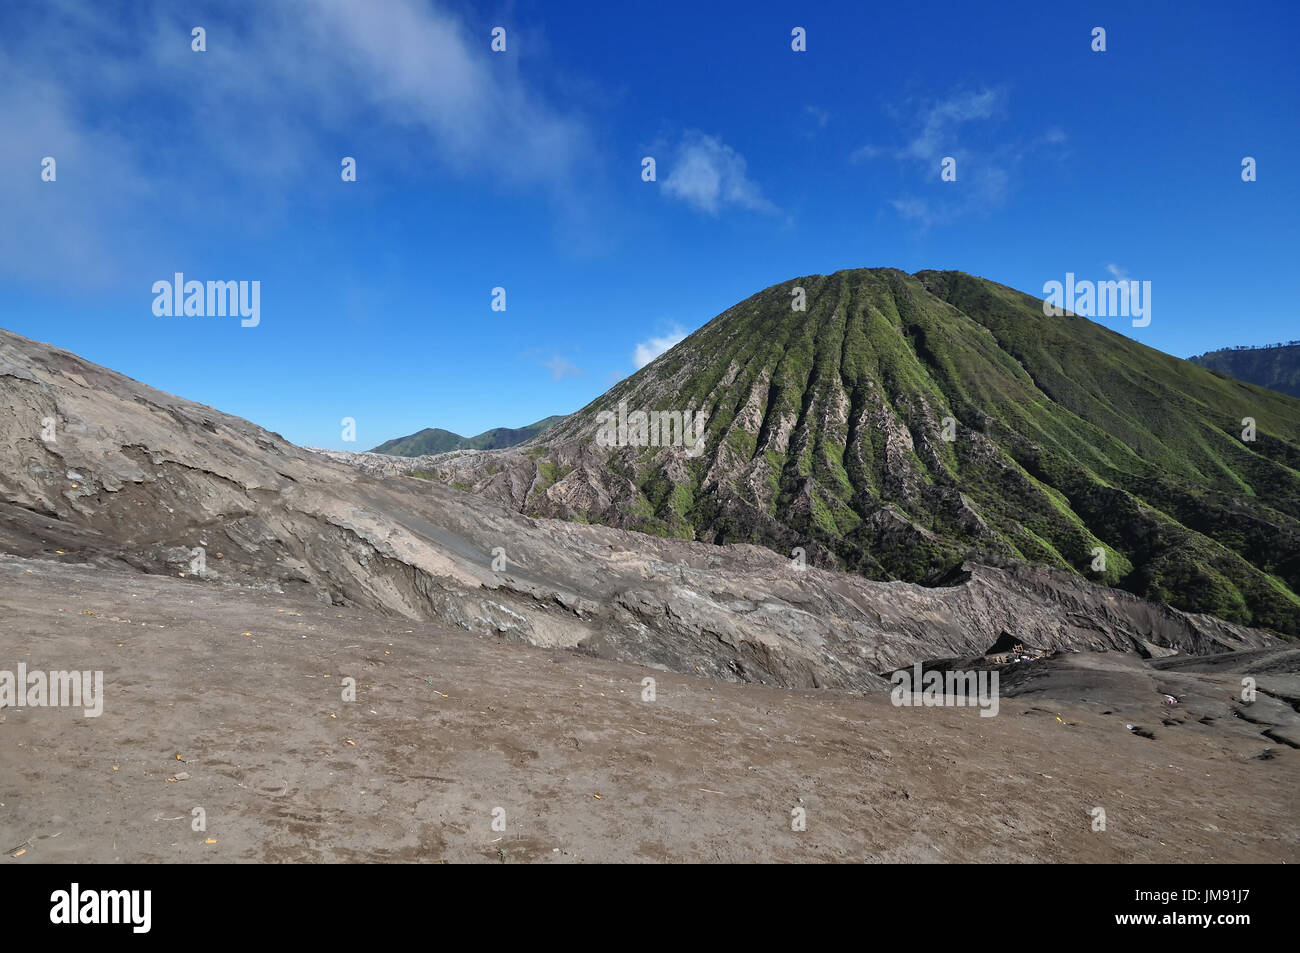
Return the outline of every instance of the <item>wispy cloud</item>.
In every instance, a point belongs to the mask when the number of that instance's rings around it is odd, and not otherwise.
[[[828,123],[831,118],[831,113],[827,110],[821,107],[813,105],[805,105],[804,112],[809,118],[811,122],[817,129],[824,128]]]
[[[990,130],[974,135],[971,129],[997,120],[1006,112],[1006,92],[1000,89],[985,88],[960,92],[946,98],[892,108],[888,113],[896,119],[901,140],[892,146],[877,142],[865,144],[850,154],[850,161],[857,162],[888,158],[904,164],[916,172],[922,181],[938,184],[943,158],[953,157],[957,179],[923,194],[912,192],[889,199],[889,206],[902,218],[923,229],[948,224],[967,215],[986,213],[1003,205],[1011,192],[1015,168],[1032,149],[1060,146],[1067,139],[1063,129],[1052,127],[1029,144],[999,139]]]
[[[925,229],[935,226],[947,225],[970,214],[987,212],[1004,205],[1010,188],[1010,172],[994,160],[981,165],[967,157],[959,160],[959,168],[964,175],[963,188],[955,198],[909,195],[890,200],[891,207],[904,219]]]
[[[777,212],[776,206],[764,197],[759,186],[748,177],[746,160],[737,151],[717,138],[698,131],[689,131],[683,137],[673,154],[670,172],[663,185],[665,193],[684,202],[699,211],[716,216],[727,205],[760,212]]]
[[[1001,109],[1004,96],[1000,90],[984,89],[977,92],[964,92],[934,103],[921,110],[919,118],[920,129],[900,152],[900,157],[930,162],[944,155],[951,155],[955,145],[956,131],[959,126],[979,120],[989,119]]]
[[[865,144],[850,154],[850,161],[857,162],[877,158],[888,154],[890,150],[880,146],[869,144]]]
[[[892,147],[879,144],[864,144],[850,155],[851,162],[890,156],[898,160],[916,160],[932,164],[941,156],[954,154],[958,144],[958,127],[979,120],[989,119],[1003,110],[1004,94],[999,90],[983,89],[975,92],[960,92],[946,99],[928,102],[920,106],[894,107],[889,110],[905,133],[906,141]]]
[[[581,375],[585,373],[580,367],[563,357],[557,355],[541,363],[550,370],[553,380],[559,381],[569,377]]]
[[[890,200],[891,207],[904,219],[919,225],[923,228],[928,228],[935,224],[939,221],[939,213],[934,207],[933,203],[925,198],[909,197]]]
[[[170,249],[188,221],[222,222],[238,197],[265,198],[264,213],[274,213],[281,193],[338,175],[337,158],[323,171],[322,156],[358,155],[363,177],[384,167],[420,170],[431,165],[451,176],[482,179],[502,188],[540,188],[562,208],[571,205],[593,153],[594,137],[583,118],[557,108],[525,78],[513,53],[493,54],[487,37],[441,6],[418,0],[360,4],[337,0],[284,0],[280,3],[239,5],[236,19],[209,10],[202,17],[164,2],[117,5],[50,0],[37,7],[6,12],[5,36],[0,41],[0,204],[6,207],[6,228],[0,231],[0,268],[27,278],[112,266],[130,252]],[[40,183],[38,162],[48,154],[58,161],[58,183]],[[191,51],[191,30],[199,22],[207,29],[207,52]],[[220,189],[194,190],[196,164]],[[142,242],[127,235],[139,223]]]
[[[640,369],[681,341],[687,336],[687,332],[679,327],[674,327],[667,333],[661,336],[652,337],[637,344],[634,353],[634,360],[636,367]]]

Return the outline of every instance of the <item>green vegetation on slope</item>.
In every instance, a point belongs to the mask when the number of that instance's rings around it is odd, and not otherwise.
[[[448,452],[453,450],[468,449],[490,450],[507,448],[523,443],[544,432],[563,416],[555,415],[522,428],[494,428],[469,438],[438,428],[428,428],[408,436],[387,441],[374,448],[371,452],[410,457]]]
[[[1300,400],[1206,371],[1076,316],[1046,317],[1039,299],[963,273],[869,269],[795,279],[767,289],[730,309],[557,428],[540,446],[593,435],[595,414],[626,400],[632,408],[703,408],[708,415],[706,452],[695,460],[628,447],[611,455],[608,469],[639,495],[622,508],[556,514],[720,542],[757,542],[787,554],[795,545],[807,548],[809,558],[883,578],[935,580],[963,558],[1020,559],[1064,569],[1182,608],[1295,635],[1300,627]],[[806,289],[807,311],[793,312],[791,291]],[[1243,417],[1256,421],[1256,439],[1242,440]]]
[[[1285,345],[1242,349],[1226,348],[1189,358],[1191,362],[1234,378],[1284,393],[1291,396],[1300,397],[1300,343],[1293,342]]]

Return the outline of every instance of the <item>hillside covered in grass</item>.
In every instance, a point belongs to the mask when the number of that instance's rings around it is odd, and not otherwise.
[[[1075,316],[1046,317],[1038,299],[990,281],[954,272],[865,269],[802,277],[768,288],[731,308],[578,413],[561,420],[528,450],[443,462],[434,472],[528,512],[718,542],[753,542],[878,578],[938,582],[965,559],[1025,561],[1062,568],[1179,608],[1300,635],[1300,400],[1218,375]],[[596,447],[597,414],[619,406],[643,410],[702,410],[708,415],[705,451],[693,460],[676,447]],[[792,310],[796,287],[806,291],[807,311]],[[1254,421],[1253,440],[1243,439],[1244,418]]]
[[[1251,348],[1225,348],[1189,358],[1194,363],[1237,379],[1272,389],[1291,396],[1300,397],[1300,342],[1278,346]]]
[[[525,442],[543,432],[563,417],[554,415],[522,428],[494,428],[472,437],[467,437],[439,428],[427,428],[416,433],[384,442],[369,452],[410,457],[467,449],[491,450],[508,448]]]

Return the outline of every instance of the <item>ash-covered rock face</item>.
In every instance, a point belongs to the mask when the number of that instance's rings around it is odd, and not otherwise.
[[[793,279],[742,301],[582,410],[521,447],[490,453],[462,452],[390,464],[373,456],[359,461],[363,468],[415,472],[482,495],[522,512],[716,543],[752,542],[785,554],[800,546],[814,565],[851,569],[871,578],[929,582],[964,562],[1013,560],[1051,567],[1184,609],[1295,636],[1300,627],[1300,400],[1218,376],[1076,316],[1044,317],[1041,302],[1001,285],[958,273],[865,269]],[[703,410],[708,421],[704,452],[692,459],[674,447],[598,445],[596,418],[623,405],[633,410]],[[807,311],[791,310],[798,287],[805,290]],[[1254,439],[1242,439],[1245,419],[1255,421]]]
[[[940,588],[881,582],[801,563],[761,547],[660,538],[619,529],[529,517],[512,508],[438,483],[402,475],[383,457],[359,454],[360,466],[295,446],[248,422],[160,392],[64,352],[0,330],[0,552],[183,577],[198,585],[268,588],[418,618],[443,620],[474,631],[720,678],[789,686],[867,689],[883,686],[878,673],[922,659],[979,654],[1007,633],[1043,649],[1106,649],[1150,655],[1163,648],[1200,654],[1272,645],[1272,636],[1206,616],[1187,615],[1056,571],[972,566]]]

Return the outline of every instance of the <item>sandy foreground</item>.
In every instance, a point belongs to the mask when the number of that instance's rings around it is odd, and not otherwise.
[[[1261,700],[1248,708],[1239,701],[1241,674],[1197,662],[1162,670],[1118,653],[1065,656],[1008,669],[996,718],[969,708],[895,708],[888,695],[789,690],[711,681],[367,612],[180,579],[0,557],[0,670],[103,670],[103,716],[50,707],[0,708],[0,848],[13,848],[0,862],[735,862],[1294,862],[1300,858],[1300,763],[1293,706],[1283,700],[1297,680],[1285,671],[1259,675]],[[356,702],[342,701],[345,677],[356,678]],[[191,829],[195,807],[206,815],[206,831]],[[655,679],[655,700],[642,700],[646,677]],[[791,830],[796,808],[806,816],[806,831]],[[1105,831],[1093,830],[1095,808],[1105,811]]]

